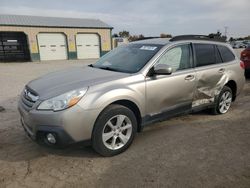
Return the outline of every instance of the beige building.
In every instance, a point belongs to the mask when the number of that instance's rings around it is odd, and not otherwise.
[[[78,59],[85,59],[98,58],[112,49],[112,44],[111,33],[113,28],[100,20],[92,19],[66,18],[45,17],[13,15],[0,15],[0,61],[4,62],[7,61],[32,61],[55,60]]]

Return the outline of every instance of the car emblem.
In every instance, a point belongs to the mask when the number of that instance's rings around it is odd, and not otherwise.
[[[39,97],[34,95],[26,89],[24,91],[25,98],[26,98],[34,102],[36,102],[39,98]]]

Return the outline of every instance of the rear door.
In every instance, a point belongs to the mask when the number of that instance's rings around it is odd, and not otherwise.
[[[192,65],[191,48],[190,44],[181,44],[170,49],[165,52],[159,59],[155,64],[166,64],[173,68],[173,73],[170,75],[154,75],[146,78],[146,106],[148,117],[147,121],[151,121],[155,119],[160,119],[177,114],[187,111],[191,109],[193,97],[193,93],[195,89],[196,84],[196,79],[195,72]]]
[[[226,79],[225,73],[226,69],[225,64],[222,63],[222,60],[216,45],[207,43],[194,43],[193,45],[195,60],[195,68],[197,79],[197,83],[196,90],[194,96],[193,107],[199,106],[202,105],[208,105],[214,102],[214,98],[219,92],[221,88],[225,82],[227,78]]]

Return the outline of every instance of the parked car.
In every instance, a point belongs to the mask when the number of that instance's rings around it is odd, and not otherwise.
[[[225,114],[242,89],[245,81],[243,65],[228,44],[214,41],[204,36],[178,36],[171,39],[153,39],[134,42],[117,48],[105,55],[95,63],[85,67],[70,69],[45,75],[28,83],[22,91],[18,107],[21,117],[21,122],[26,133],[35,141],[52,146],[59,146],[89,140],[96,152],[104,156],[113,156],[126,150],[132,142],[137,132],[141,131],[144,126],[178,115],[210,108],[214,114]]]
[[[250,41],[248,40],[244,40],[243,43],[245,46],[245,48],[249,46],[247,45],[250,45]]]
[[[245,68],[245,72],[248,74],[250,71],[250,43],[247,48],[241,52],[241,57],[240,58],[244,63]]]
[[[241,48],[246,48],[247,45],[242,42],[244,41],[236,41],[232,43],[232,47],[236,49]]]

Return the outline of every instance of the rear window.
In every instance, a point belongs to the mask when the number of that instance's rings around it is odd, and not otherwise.
[[[194,44],[194,47],[196,55],[196,65],[197,67],[209,65],[214,64],[217,62],[216,54],[215,53],[215,49],[214,45],[210,44]]]
[[[218,45],[219,46],[217,46],[220,53],[221,57],[224,63],[225,62],[229,62],[235,60],[235,56],[234,55],[227,47]]]

